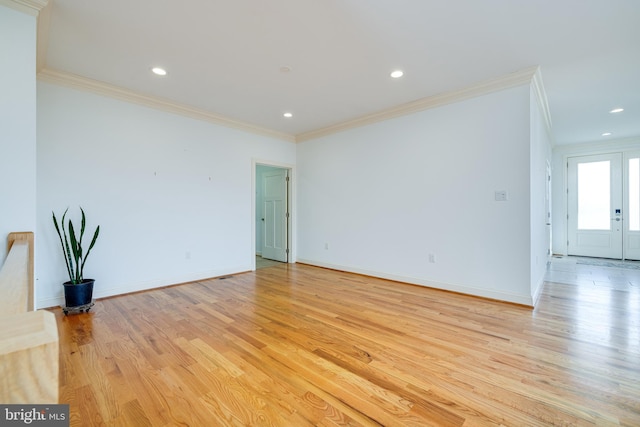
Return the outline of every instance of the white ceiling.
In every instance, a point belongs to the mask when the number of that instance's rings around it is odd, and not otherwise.
[[[297,135],[331,126],[419,99],[452,91],[533,66],[540,66],[552,118],[552,131],[556,145],[640,136],[640,0],[187,0],[51,0],[49,33],[38,35],[47,47],[44,59],[46,69],[79,75],[150,96],[166,99],[274,131]],[[162,79],[150,73],[151,66],[164,66],[170,74]],[[394,81],[388,74],[397,68],[405,70],[405,77]],[[607,112],[617,106],[626,110],[616,116]],[[292,111],[294,118],[283,118],[284,111]],[[614,133],[606,139],[600,135],[605,131]],[[291,68],[291,72],[281,72],[283,65]]]

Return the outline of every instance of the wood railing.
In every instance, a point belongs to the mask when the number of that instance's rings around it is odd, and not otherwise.
[[[0,294],[3,298],[0,302],[0,316],[23,313],[29,311],[33,311],[33,279],[34,275],[33,264],[33,253],[34,237],[32,232],[23,232],[21,233],[10,233],[8,237],[7,253],[8,253],[4,266],[0,271]]]
[[[9,233],[8,242],[8,253],[0,274],[0,402],[32,404],[47,403],[58,403],[59,362],[58,333],[54,314],[47,311],[33,311],[34,303],[34,237],[32,232]]]

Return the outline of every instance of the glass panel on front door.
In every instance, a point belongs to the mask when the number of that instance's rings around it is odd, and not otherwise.
[[[597,161],[599,162],[579,163],[577,172],[578,184],[578,229],[583,230],[609,230],[611,225],[610,220],[610,204],[611,200],[610,189],[610,161]]]
[[[628,166],[628,175],[629,179],[628,186],[628,201],[629,205],[628,210],[628,225],[630,231],[640,231],[640,158],[630,158]]]

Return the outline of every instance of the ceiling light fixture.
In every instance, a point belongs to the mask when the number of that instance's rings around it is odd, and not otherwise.
[[[283,115],[284,117],[289,118],[293,117],[293,114],[290,112],[285,112]]]
[[[612,134],[611,132],[604,132],[606,133],[602,133],[603,138],[604,137],[613,135]]]
[[[610,110],[610,113],[615,114],[615,113],[619,113],[624,111],[624,108],[617,108]]]
[[[393,78],[399,78],[403,76],[404,72],[400,70],[396,70],[392,72],[391,71],[390,76]]]
[[[153,67],[151,70],[153,73],[159,76],[165,76],[167,75],[167,71],[164,69],[160,67]]]
[[[289,66],[281,66],[280,68],[280,72],[285,73],[291,72],[292,70],[293,69]]]

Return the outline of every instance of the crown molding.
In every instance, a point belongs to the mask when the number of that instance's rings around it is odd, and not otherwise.
[[[425,110],[461,101],[498,91],[526,84],[530,84],[539,67],[530,67],[498,78],[490,79],[462,89],[428,97],[385,110],[348,121],[320,129],[296,135],[296,142],[301,142],[325,136],[350,129],[367,125]]]
[[[541,77],[539,67],[532,67],[497,78],[484,81],[459,90],[424,98],[392,108],[328,127],[295,135],[280,132],[232,119],[204,110],[176,103],[172,101],[139,93],[113,85],[45,67],[38,72],[37,76],[40,81],[61,85],[79,90],[86,91],[164,111],[214,123],[219,125],[290,142],[301,142],[314,139],[350,129],[375,123],[472,98],[526,84],[531,84],[543,114],[547,129],[551,135],[551,118]]]
[[[532,81],[532,87],[537,101],[542,113],[544,119],[547,133],[551,139],[552,133],[552,121],[548,101],[542,80],[542,77],[540,67],[537,67],[536,71],[533,76]]]
[[[41,10],[46,7],[50,0],[0,0],[0,5],[2,5],[28,14],[34,16],[38,16]]]
[[[292,135],[257,126],[229,118],[204,110],[176,103],[169,100],[142,94],[99,81],[47,68],[43,68],[37,75],[38,80],[68,87],[82,91],[86,91],[128,102],[196,119],[210,122],[219,125],[290,142],[295,142],[295,137]]]
[[[0,0],[0,4],[18,11],[37,17],[36,54],[36,72],[39,72],[44,67],[48,42],[52,1],[48,0]]]
[[[52,5],[52,1],[49,1],[39,12],[37,22],[37,31],[36,54],[36,72],[40,72],[45,67],[46,57],[48,46],[50,23]]]
[[[602,141],[593,141],[577,143],[561,144],[556,144],[554,148],[554,152],[564,156],[608,153],[620,151],[635,151],[640,149],[640,137],[628,137]]]

